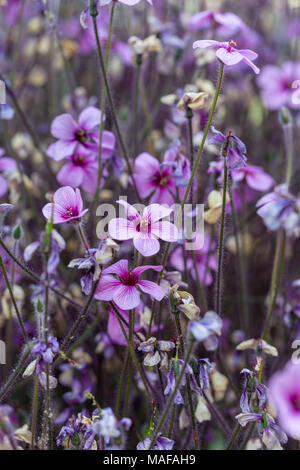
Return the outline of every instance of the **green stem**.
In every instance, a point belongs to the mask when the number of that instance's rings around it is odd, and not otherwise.
[[[221,292],[222,270],[223,249],[224,229],[225,215],[226,207],[227,185],[227,167],[224,159],[224,175],[223,194],[222,207],[221,224],[220,228],[219,247],[218,267],[217,280],[217,292],[216,309],[216,313],[220,316],[221,310]]]
[[[206,140],[212,120],[216,106],[221,87],[222,80],[224,68],[224,64],[221,63],[220,66],[219,76],[216,90],[212,106],[205,129],[199,149],[197,155],[187,187],[181,206],[177,219],[175,223],[176,223],[182,213],[183,208],[186,202],[196,171]],[[168,254],[170,246],[170,242],[168,242],[164,255],[162,263],[163,267],[163,270],[159,273],[158,284],[160,284],[163,275],[163,271],[165,267],[167,262]],[[149,326],[147,338],[151,337],[151,332],[153,321],[155,309],[156,302],[154,299],[153,303],[151,316]]]
[[[28,338],[19,310],[16,303],[12,289],[8,278],[4,264],[1,255],[0,256],[0,266],[2,270],[5,280],[10,296],[12,302],[22,331],[25,342],[28,344],[29,339]]]
[[[251,427],[249,432],[244,442],[241,447],[241,450],[244,450],[245,449],[247,444],[251,437],[255,428],[256,423],[254,422]]]
[[[121,329],[124,337],[126,341],[131,355],[134,361],[145,388],[145,390],[151,403],[152,405],[154,401],[152,397],[148,386],[140,366],[137,358],[127,335],[123,325],[119,317],[119,313],[117,309],[115,307],[111,301],[110,304],[114,311],[118,320]]]
[[[86,240],[82,229],[80,225],[78,223],[78,231],[82,242],[86,252],[89,250],[89,246]]]
[[[121,395],[124,383],[126,373],[129,362],[130,355],[128,351],[126,359],[122,372],[118,388],[117,398],[115,415],[116,415],[117,419],[119,416],[120,407],[121,401]]]
[[[241,427],[240,424],[238,424],[228,444],[225,450],[230,450],[231,447],[240,430]]]
[[[231,209],[232,221],[233,225],[236,248],[236,252],[238,273],[240,288],[240,292],[241,296],[243,327],[244,331],[249,331],[249,327],[247,305],[247,296],[245,274],[243,260],[241,255],[237,224],[237,220],[233,195],[232,190],[232,180],[230,175],[229,177],[229,185],[228,183],[229,190]]]
[[[38,401],[38,397],[39,379],[38,374],[36,374],[35,381],[34,393],[33,408],[32,418],[31,435],[31,450],[33,450],[35,445],[35,437],[36,421],[37,413]]]
[[[1,390],[0,393],[0,400],[4,397],[7,392],[17,378],[21,371],[30,353],[31,348],[29,347],[28,347],[21,358],[19,363],[18,365],[12,374],[10,378]]]
[[[174,424],[174,420],[176,409],[176,405],[174,404],[172,408],[171,418],[170,423],[168,434],[168,438],[171,439],[172,435],[173,428]]]
[[[136,70],[135,91],[135,101],[134,122],[134,154],[136,157],[138,153],[139,139],[138,131],[139,117],[139,88],[141,71],[142,59],[142,54],[138,54],[136,58],[136,63],[137,67]]]
[[[133,186],[137,197],[140,201],[132,169],[130,163],[129,158],[119,126],[117,117],[113,102],[106,71],[101,46],[100,40],[98,32],[96,16],[98,15],[97,8],[94,4],[93,0],[90,0],[94,13],[91,15],[93,20],[94,30],[97,45],[97,49],[99,58],[101,71],[103,76],[105,86],[110,108],[113,122],[114,124],[122,152],[126,162],[128,171],[131,178]]]
[[[178,378],[174,389],[168,401],[164,411],[161,417],[153,434],[151,442],[149,447],[149,451],[152,448],[159,433],[167,417],[170,408],[173,403],[174,400],[181,383],[183,377],[185,373],[185,370],[191,355],[193,349],[194,343],[194,341],[191,341],[189,346],[185,360]]]

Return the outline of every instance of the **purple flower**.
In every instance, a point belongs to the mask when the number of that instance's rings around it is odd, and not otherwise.
[[[217,48],[216,57],[223,63],[228,66],[233,66],[241,62],[245,63],[257,74],[259,74],[260,70],[252,61],[257,58],[257,54],[253,51],[248,49],[241,50],[235,49],[236,43],[231,40],[227,42],[221,42],[213,40],[198,40],[193,43],[193,48],[206,48],[210,49],[213,48]]]
[[[130,272],[128,268],[128,260],[123,259],[106,268],[102,271],[102,275],[98,284],[95,298],[99,300],[109,301],[113,300],[118,307],[124,310],[128,310],[136,308],[140,303],[140,295],[137,288],[138,287],[144,292],[153,296],[156,300],[161,301],[164,296],[164,292],[162,288],[152,281],[143,280],[139,280],[140,275],[151,268],[158,273],[162,270],[162,266],[155,266],[147,265],[135,268]],[[117,276],[117,278],[111,275],[113,274]]]
[[[12,171],[16,169],[16,165],[15,161],[11,158],[9,157],[5,157],[5,150],[2,148],[0,148],[0,172],[8,172]],[[0,197],[1,197],[6,193],[8,189],[8,185],[6,180],[5,179],[1,174],[0,177]]]
[[[53,362],[54,355],[59,352],[59,344],[57,338],[50,336],[48,339],[48,347],[44,341],[41,341],[34,345],[31,351],[32,356],[37,358],[36,372],[39,374],[44,370],[46,362],[49,364]]]
[[[77,187],[75,190],[69,186],[64,187],[60,188],[54,193],[53,199],[53,203],[49,203],[44,206],[42,211],[44,215],[49,221],[53,215],[53,224],[75,221],[79,222],[82,217],[88,210],[88,209],[83,210],[83,203],[81,195],[79,190]]]
[[[70,114],[63,114],[56,117],[53,121],[51,127],[51,134],[59,140],[55,143],[50,145],[47,151],[47,155],[58,161],[70,156],[74,153],[77,146],[80,145],[87,149],[96,153],[98,151],[97,142],[99,139],[99,131],[98,131],[101,120],[101,111],[95,107],[89,106],[80,113],[77,124]]]
[[[295,439],[300,440],[300,365],[289,362],[283,370],[279,371],[272,376],[269,382],[269,386],[270,396],[277,409],[278,419],[281,427],[286,433]]]
[[[228,170],[237,170],[242,168],[246,166],[247,159],[246,156],[247,151],[244,143],[230,132],[227,136],[218,131],[211,125],[211,130],[214,135],[209,139],[209,144],[214,144],[221,145],[220,155],[226,159],[226,165]]]
[[[271,110],[279,110],[282,106],[287,106],[293,109],[299,109],[299,102],[293,99],[293,96],[295,92],[295,88],[292,87],[293,83],[300,78],[300,63],[284,62],[280,67],[273,65],[267,65],[262,69],[261,74],[256,81],[261,89],[261,96],[267,108]]]
[[[257,214],[262,217],[267,227],[271,230],[276,230],[281,227],[286,230],[291,230],[300,225],[300,198],[297,198],[289,193],[285,184],[282,184],[274,188],[274,191],[264,196],[257,202],[256,207],[258,207]]]
[[[168,438],[162,436],[158,436],[156,439],[154,444],[152,448],[154,450],[172,450],[174,445],[174,441]],[[138,450],[149,450],[151,442],[151,438],[147,438],[140,442],[139,442],[136,448]]]
[[[178,232],[176,226],[168,221],[159,220],[170,215],[173,209],[168,209],[161,205],[157,204],[152,204],[144,209],[142,217],[133,206],[124,201],[116,201],[125,207],[128,220],[124,218],[117,218],[110,220],[108,228],[111,237],[118,240],[124,240],[133,239],[133,243],[138,252],[145,256],[151,256],[159,252],[160,246],[158,238],[170,242],[175,242],[178,238]]]
[[[263,170],[263,168],[253,165],[248,165],[244,168],[237,169],[231,172],[232,179],[235,182],[245,181],[249,188],[258,191],[263,191],[261,192],[268,191],[274,184],[274,179]]]

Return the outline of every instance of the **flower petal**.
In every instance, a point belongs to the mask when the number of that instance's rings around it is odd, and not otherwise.
[[[155,283],[151,281],[144,280],[140,280],[137,284],[141,289],[144,292],[149,294],[155,298],[156,300],[161,301],[163,298],[165,294],[163,289]]]

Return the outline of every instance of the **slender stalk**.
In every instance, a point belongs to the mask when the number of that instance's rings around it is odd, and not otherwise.
[[[229,177],[229,185],[228,183],[229,190],[231,209],[232,220],[234,232],[235,241],[238,273],[240,288],[241,300],[242,310],[243,328],[245,331],[249,331],[247,304],[247,299],[246,284],[244,267],[243,262],[243,258],[241,255],[238,231],[236,214],[234,200],[232,190],[232,180],[230,175]]]
[[[170,423],[168,434],[168,438],[171,439],[172,435],[173,428],[174,424],[174,421],[176,409],[176,405],[174,404],[172,408],[171,418]]]
[[[205,298],[205,297],[201,283],[198,270],[196,260],[195,253],[196,252],[192,251],[192,255],[193,265],[196,277],[197,285],[199,292],[202,306],[204,309],[204,311],[207,311],[207,304]]]
[[[235,440],[235,439],[237,436],[239,432],[241,427],[240,424],[238,424],[228,444],[225,450],[230,450],[231,447]]]
[[[43,281],[40,277],[36,275],[28,268],[19,261],[9,249],[4,242],[0,235],[0,244],[1,246],[10,257],[24,272],[35,280],[38,284],[42,284],[45,285],[45,281]],[[55,288],[54,288],[50,285],[49,284],[49,289],[57,295],[63,298],[73,305],[77,307],[78,308],[82,308],[82,306],[80,305],[71,298],[66,295],[62,292]]]
[[[111,301],[110,304],[115,312],[121,329],[124,337],[126,341],[131,355],[134,361],[145,388],[145,390],[151,403],[155,402],[154,401],[152,397],[148,386],[136,356],[125,330],[123,325],[119,317],[119,313],[117,309],[115,307]]]
[[[31,348],[29,346],[25,351],[18,364],[14,371],[9,379],[0,391],[0,400],[4,397],[17,378],[21,372],[26,361],[30,353]]]
[[[149,447],[149,451],[152,448],[159,433],[167,417],[170,408],[173,403],[174,400],[177,392],[180,386],[183,376],[184,376],[186,367],[191,356],[194,344],[194,341],[191,341],[189,345],[189,346],[185,360],[178,378],[174,389],[168,401],[164,411],[161,417],[153,434],[151,442]]]
[[[29,340],[23,323],[20,313],[15,300],[14,294],[11,287],[6,271],[1,255],[0,256],[0,266],[2,270],[5,280],[10,296],[12,302],[16,313],[23,336],[26,343],[28,343]]]
[[[86,252],[89,250],[89,246],[86,240],[81,226],[78,223],[78,231],[82,242]]]
[[[37,413],[38,401],[38,397],[39,379],[38,374],[36,374],[35,381],[34,393],[33,408],[32,418],[31,433],[31,450],[33,450],[35,445],[35,437],[36,421]]]
[[[217,290],[216,309],[216,313],[220,315],[221,311],[221,292],[222,270],[223,248],[224,231],[225,213],[226,207],[227,185],[227,167],[224,159],[224,173],[223,196],[222,207],[221,224],[220,228],[219,247],[218,267],[217,280]]]
[[[122,372],[118,388],[117,398],[115,415],[118,419],[119,415],[121,401],[121,395],[123,387],[125,377],[127,369],[129,362],[129,358],[130,356],[128,351],[126,358],[126,359]]]
[[[135,157],[138,153],[139,139],[138,129],[139,117],[139,89],[141,72],[142,58],[142,54],[138,54],[136,58],[136,69],[135,90],[135,95],[134,122],[134,153]]]
[[[26,0],[22,0],[21,8],[18,23],[18,33],[17,40],[13,57],[12,69],[11,76],[11,82],[14,83],[14,80],[18,61],[20,50],[21,41],[23,29],[24,21],[23,22]]]
[[[224,64],[220,63],[219,77],[215,94],[211,110],[208,119],[200,146],[197,155],[191,174],[183,200],[181,206],[177,219],[178,220],[182,213],[183,208],[186,202],[196,171],[206,140],[212,120],[220,92],[223,75],[224,69]],[[153,303],[151,316],[149,324],[147,339],[151,336],[151,332],[153,321],[155,309],[156,302],[154,299]],[[165,268],[168,256],[170,245],[168,241],[162,262],[163,268]],[[160,272],[158,280],[158,284],[160,284],[162,277],[164,269]]]
[[[112,118],[116,131],[121,148],[124,157],[126,162],[128,171],[131,178],[133,186],[137,197],[139,201],[140,199],[138,193],[129,158],[122,135],[120,129],[116,113],[113,102],[108,80],[104,61],[101,46],[97,25],[97,21],[96,18],[98,14],[97,7],[95,4],[94,0],[90,0],[91,10],[91,14],[93,22],[94,30],[97,45],[98,57],[99,55],[100,66],[103,77],[107,95],[111,112]]]

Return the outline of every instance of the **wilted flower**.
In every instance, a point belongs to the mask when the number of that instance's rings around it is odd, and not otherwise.
[[[156,439],[154,444],[152,448],[154,450],[172,450],[174,445],[174,441],[168,438],[159,435]],[[139,442],[136,448],[138,450],[149,450],[151,442],[151,438],[147,438],[140,442]]]
[[[144,358],[144,365],[152,367],[156,365],[165,358],[167,357],[167,353],[175,348],[174,342],[170,341],[157,340],[156,338],[152,337],[147,340],[143,342],[139,345],[138,350],[146,354]]]
[[[228,135],[226,136],[212,126],[211,127],[211,131],[214,135],[209,139],[209,144],[216,144],[221,145],[220,156],[226,159],[226,164],[228,171],[239,169],[245,167],[247,160],[246,155],[247,151],[244,143],[229,131]]]
[[[255,351],[259,354],[262,352],[270,355],[276,357],[278,356],[278,352],[276,348],[267,343],[265,340],[261,339],[250,339],[242,342],[236,346],[237,350],[241,351],[249,349],[253,349]]]
[[[5,157],[5,150],[2,148],[0,148],[0,172],[10,172],[16,169],[17,167],[15,162],[14,159],[13,159],[9,157]],[[1,175],[0,176],[0,197],[1,197],[7,192],[8,188],[8,184],[5,178]]]
[[[179,101],[177,105],[178,110],[184,110],[188,108],[192,110],[198,110],[203,109],[206,105],[209,96],[207,93],[203,92],[185,92],[181,99]]]

